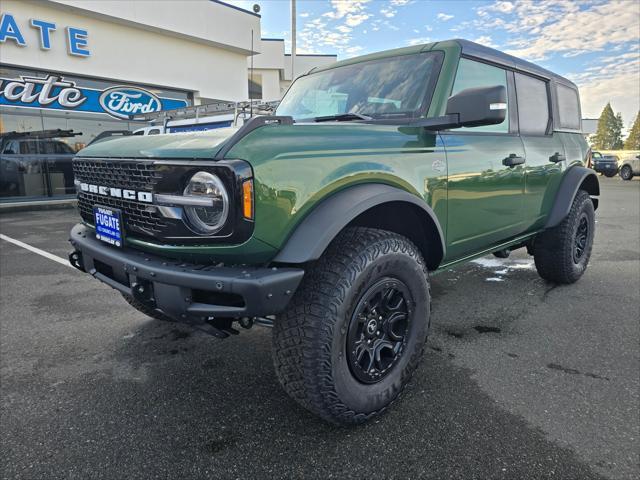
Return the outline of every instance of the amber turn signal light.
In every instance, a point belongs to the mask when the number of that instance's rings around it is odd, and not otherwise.
[[[254,216],[253,195],[253,180],[247,180],[242,184],[243,190],[243,215],[245,219],[253,220]]]

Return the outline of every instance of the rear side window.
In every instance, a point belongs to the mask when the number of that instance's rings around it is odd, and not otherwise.
[[[454,95],[465,89],[474,88],[496,86],[501,85],[508,89],[506,73],[504,69],[475,61],[465,58],[461,58],[459,64],[454,84],[451,95]],[[464,131],[508,133],[509,129],[509,115],[507,110],[505,120],[500,124],[466,128],[466,127],[457,129],[457,131]]]
[[[518,114],[519,126],[521,134],[539,135],[543,135],[547,133],[550,115],[549,114],[549,104],[547,82],[516,72],[515,76],[517,100],[518,104]]]
[[[559,124],[560,128],[576,130],[581,130],[581,124],[579,98],[576,90],[567,86],[561,84],[557,84],[557,96],[558,104]]]

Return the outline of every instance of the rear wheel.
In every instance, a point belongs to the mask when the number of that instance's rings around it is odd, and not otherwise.
[[[629,165],[625,165],[621,168],[620,173],[620,177],[624,180],[631,180],[633,177],[633,173],[631,168]]]
[[[308,272],[286,311],[276,319],[273,332],[274,364],[278,377],[286,392],[303,407],[333,423],[348,424],[361,423],[381,413],[400,395],[417,366],[422,355],[429,325],[430,299],[427,271],[423,258],[414,244],[404,237],[390,232],[368,228],[348,228],[335,239],[322,257]]]
[[[556,283],[567,284],[576,282],[582,275],[586,269],[591,255],[595,230],[595,214],[592,200],[587,192],[583,190],[579,190],[574,199],[569,213],[565,219],[558,225],[539,234],[535,239],[533,248],[535,264],[538,272],[542,278]]]

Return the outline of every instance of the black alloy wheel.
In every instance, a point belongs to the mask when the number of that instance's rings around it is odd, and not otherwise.
[[[406,343],[406,335],[413,311],[410,291],[402,281],[388,277],[378,281],[363,294],[357,305],[351,318],[347,340],[348,363],[352,373],[360,382],[369,384],[378,382],[391,372],[403,354]]]
[[[578,264],[581,260],[584,254],[589,238],[589,220],[586,214],[583,213],[579,220],[574,239],[574,246],[573,259],[574,263]]]

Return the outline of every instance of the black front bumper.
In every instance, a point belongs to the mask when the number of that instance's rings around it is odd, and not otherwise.
[[[70,241],[75,250],[69,256],[72,265],[125,294],[129,295],[177,320],[212,317],[225,318],[258,317],[276,314],[284,310],[303,277],[304,270],[295,268],[220,267],[187,263],[157,256],[131,249],[113,247],[96,239],[93,230],[81,224],[76,224],[70,232]]]
[[[618,166],[617,164],[609,163],[597,163],[596,165],[595,163],[593,169],[598,173],[602,173],[617,172],[618,170]]]

